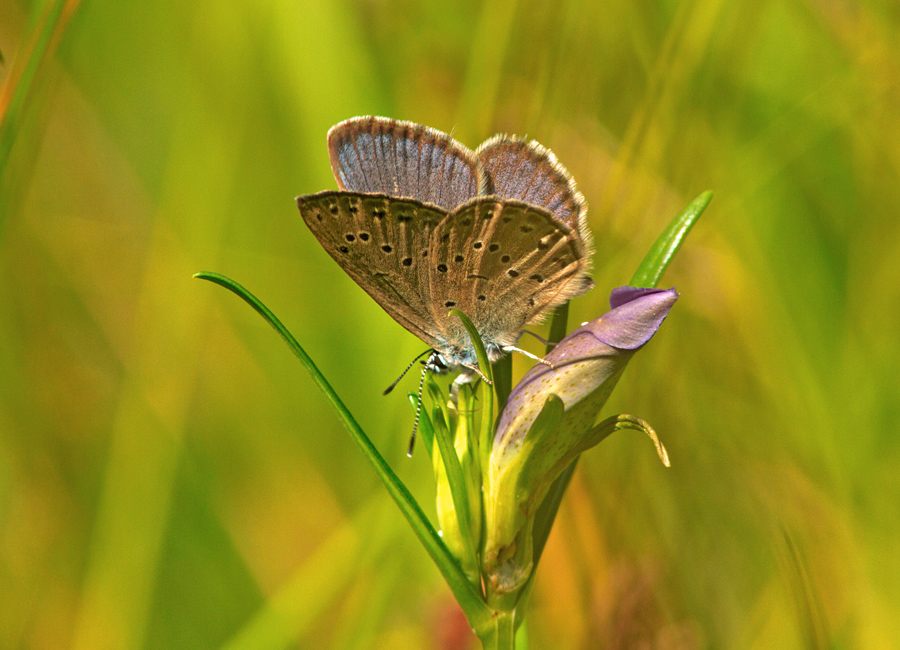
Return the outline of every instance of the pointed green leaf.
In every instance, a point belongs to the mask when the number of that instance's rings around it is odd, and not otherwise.
[[[661,234],[643,260],[630,281],[630,286],[652,288],[656,287],[663,273],[682,244],[686,235],[709,204],[713,196],[712,191],[705,191],[692,201],[681,214],[674,218],[665,231]]]

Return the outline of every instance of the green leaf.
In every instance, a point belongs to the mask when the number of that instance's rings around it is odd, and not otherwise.
[[[479,368],[492,385],[487,389],[483,391],[485,404],[481,422],[481,430],[478,440],[478,456],[481,460],[483,476],[487,471],[494,427],[494,410],[493,371],[479,333],[467,316],[460,311],[453,309],[450,313],[460,318],[469,335],[475,349],[479,364]]]
[[[630,286],[651,288],[656,287],[663,273],[682,244],[685,237],[712,199],[713,195],[711,191],[705,191],[692,201],[681,214],[674,218],[656,241],[641,263],[630,281]]]
[[[220,274],[209,272],[196,273],[194,277],[215,283],[235,293],[261,315],[278,333],[304,365],[316,384],[323,392],[338,412],[339,417],[364,455],[370,463],[444,577],[472,626],[485,625],[491,618],[492,612],[482,600],[479,592],[470,582],[408,489],[392,470],[311,359],[295,339],[279,320],[264,304],[238,283]]]
[[[511,391],[512,387],[512,354],[507,354],[502,357],[492,364],[493,377],[494,381],[494,390],[496,394],[498,411],[502,410]]]

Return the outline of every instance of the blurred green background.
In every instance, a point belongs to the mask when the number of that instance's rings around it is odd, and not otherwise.
[[[424,346],[381,311],[327,256],[299,219],[293,196],[333,188],[324,139],[330,125],[359,113],[387,115],[449,131],[471,147],[496,132],[527,134],[554,150],[586,195],[596,246],[594,291],[573,303],[572,324],[605,312],[609,289],[626,282],[657,234],[701,190],[717,194],[662,282],[682,295],[654,342],[634,360],[604,413],[632,412],[652,422],[670,451],[672,469],[663,469],[647,439],[620,433],[583,457],[544,555],[528,618],[532,649],[657,648],[891,648],[900,636],[900,387],[900,6],[892,0],[588,1],[238,0],[234,2],[0,2],[0,568],[0,648],[148,649],[215,648],[477,648],[440,577],[320,393],[272,330],[234,295],[190,277],[198,270],[222,271],[257,293],[292,330],[429,513],[434,495],[426,454],[404,457],[412,415],[404,396],[380,392]]]

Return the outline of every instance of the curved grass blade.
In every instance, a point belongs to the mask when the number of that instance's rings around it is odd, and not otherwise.
[[[713,196],[712,191],[705,191],[692,201],[681,214],[674,218],[653,245],[637,269],[630,282],[630,286],[650,288],[656,287],[663,273],[680,247],[686,235],[709,204]]]
[[[209,272],[198,272],[194,277],[215,283],[231,291],[244,300],[266,320],[278,333],[304,365],[317,385],[336,409],[341,420],[364,455],[371,464],[445,579],[473,627],[491,619],[492,612],[482,601],[479,593],[469,581],[410,492],[392,470],[311,359],[283,324],[264,304],[238,283],[220,274]]]

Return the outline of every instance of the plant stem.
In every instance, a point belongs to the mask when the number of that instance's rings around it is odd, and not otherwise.
[[[516,634],[515,625],[515,611],[497,611],[490,622],[476,631],[482,642],[484,650],[515,650],[515,638]]]

